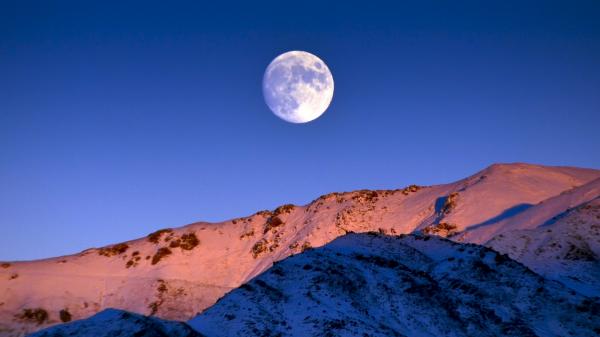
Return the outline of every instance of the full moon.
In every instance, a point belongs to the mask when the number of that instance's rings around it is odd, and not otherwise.
[[[274,114],[287,122],[296,123],[304,123],[309,122],[319,117],[326,111],[332,100],[334,89],[334,83],[332,75],[326,64],[318,57],[310,53],[302,51],[290,51],[278,56],[268,65],[263,78],[263,94],[267,105]]]

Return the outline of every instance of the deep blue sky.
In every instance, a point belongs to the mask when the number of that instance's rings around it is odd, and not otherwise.
[[[143,1],[0,1],[0,259],[28,259],[64,254],[142,236],[156,229],[203,220],[216,221],[245,215],[285,203],[304,204],[324,193],[365,188],[396,188],[413,183],[425,185],[453,181],[473,173],[494,162],[519,161],[600,168],[600,1],[448,1],[374,2],[236,2],[210,6],[203,2]],[[305,125],[287,124],[270,113],[262,98],[261,82],[264,69],[275,56],[289,50],[306,50],[324,59],[334,75],[336,90],[331,107],[320,119]]]

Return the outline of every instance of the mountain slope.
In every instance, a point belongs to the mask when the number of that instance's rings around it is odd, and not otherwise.
[[[469,238],[462,241],[477,243],[484,243],[494,235],[484,231],[476,231],[483,227],[487,229],[498,228],[500,221],[513,217],[544,200],[576,187],[583,185],[599,177],[596,170],[591,170],[561,167],[548,167],[520,163],[516,164],[496,164],[464,180],[452,189],[446,198],[438,201],[437,219],[431,223],[443,223],[455,226],[454,233],[470,232]]]
[[[484,223],[515,216],[524,210],[523,205],[531,206],[600,177],[599,170],[519,164],[505,164],[492,166],[468,178],[449,184],[425,187],[415,186],[393,190],[365,190],[324,195],[305,206],[284,205],[272,211],[262,211],[250,216],[219,223],[196,223],[176,229],[167,229],[153,233],[147,237],[97,249],[90,249],[75,255],[36,261],[2,263],[0,270],[0,334],[8,336],[18,336],[62,321],[60,311],[67,311],[73,319],[81,319],[110,307],[171,319],[186,320],[211,306],[220,297],[264,271],[277,261],[310,248],[321,246],[350,231],[356,232],[379,231],[391,234],[411,233],[416,230],[442,235],[453,235],[456,240],[486,242],[493,236],[493,232],[467,236],[470,229]],[[39,307],[48,313],[43,320],[29,317],[27,312]]]
[[[86,337],[90,336],[99,337],[112,337],[116,336],[125,337],[201,337],[202,335],[194,330],[186,324],[182,322],[167,321],[152,317],[147,317],[132,313],[113,309],[107,309],[87,319],[57,326],[42,330],[29,336],[30,337],[61,337],[65,336],[78,337]]]
[[[499,234],[485,244],[497,251],[508,254],[512,258],[521,262],[536,272],[548,278],[558,280],[581,293],[591,296],[600,296],[600,196],[592,200],[560,214],[556,219],[552,219],[544,225],[533,229],[515,230]]]
[[[392,237],[375,234],[348,234],[325,246],[286,259],[251,281],[228,294],[209,309],[189,322],[192,327],[210,336],[500,336],[590,336],[600,331],[600,303],[571,292],[560,283],[548,281],[507,257],[481,246],[460,244],[434,237],[406,236]]]
[[[491,221],[482,225],[471,228],[461,236],[461,239],[468,242],[474,242],[483,243],[486,238],[490,238],[504,232],[522,229],[532,229],[546,224],[551,221],[553,217],[562,214],[570,209],[580,205],[600,196],[600,179],[596,179],[592,181],[565,191],[557,195],[542,201],[535,205],[531,206],[519,213],[509,217],[495,221]]]

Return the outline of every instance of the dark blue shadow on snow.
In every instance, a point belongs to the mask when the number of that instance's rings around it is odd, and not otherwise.
[[[448,198],[448,196],[444,196],[436,199],[435,204],[435,213],[440,213],[445,203]]]
[[[516,215],[524,211],[533,206],[532,204],[523,203],[514,206],[505,210],[501,213],[496,216],[485,221],[481,223],[468,227],[468,230],[476,229],[494,224],[505,219]],[[437,201],[436,204],[437,207]]]

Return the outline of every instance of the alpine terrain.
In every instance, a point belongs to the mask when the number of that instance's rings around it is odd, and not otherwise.
[[[233,335],[383,335],[436,336],[498,335],[589,336],[600,332],[598,305],[600,293],[600,170],[518,164],[495,164],[471,176],[449,184],[430,186],[413,185],[393,190],[364,190],[324,195],[304,206],[288,205],[219,223],[198,222],[179,228],[165,228],[138,239],[83,251],[77,254],[35,261],[3,262],[0,267],[0,336],[22,336],[54,325],[94,317],[43,331],[49,334],[68,327],[70,335],[78,336],[73,327],[101,327],[106,320],[119,322],[121,336],[138,334],[128,327],[139,323],[156,327],[160,319],[186,321],[199,332],[208,336]],[[168,321],[163,325],[180,329],[182,337],[187,335],[186,325]],[[108,308],[130,311],[124,318],[121,311],[110,311],[92,316]]]

